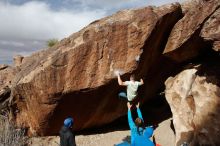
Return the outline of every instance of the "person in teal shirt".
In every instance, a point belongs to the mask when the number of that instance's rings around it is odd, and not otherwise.
[[[148,127],[144,128],[144,119],[143,119],[141,111],[139,107],[139,101],[138,104],[137,103],[136,108],[138,116],[134,122],[133,120],[131,110],[132,105],[128,102],[127,104],[128,110],[128,123],[131,130],[131,146],[154,146],[154,143],[149,139],[152,135],[153,133],[153,129],[152,127]]]
[[[143,135],[139,135],[135,137],[133,143],[132,141],[132,146],[155,146],[155,145],[150,139],[152,136],[154,129],[153,131],[153,127],[146,127],[144,131]]]
[[[130,102],[127,102],[128,112],[128,122],[131,132],[131,143],[130,145],[127,141],[116,145],[117,146],[155,146],[154,143],[150,140],[150,136],[151,138],[153,134],[153,128],[151,127],[144,127],[144,119],[143,119],[141,111],[139,107],[139,101],[138,104],[137,103],[136,108],[138,116],[135,120],[134,122],[133,120],[131,110],[132,104],[131,106]]]

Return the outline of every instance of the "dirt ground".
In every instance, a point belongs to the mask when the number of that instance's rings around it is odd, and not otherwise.
[[[84,135],[77,135],[76,138],[76,142],[77,146],[113,146],[124,141],[130,141],[130,130],[120,130],[116,131],[98,134]],[[174,146],[175,140],[175,136],[173,131],[170,126],[171,124],[171,119],[168,119],[159,124],[157,128],[156,128],[154,132],[154,136],[156,143],[161,145],[162,146]],[[29,142],[29,146],[59,146],[59,137],[57,136],[52,136],[48,137],[37,137],[31,138]]]
[[[76,136],[76,142],[77,146],[115,146],[113,145],[119,143],[123,142],[123,140],[129,139],[130,133],[129,129],[124,131],[116,131],[102,134],[86,135],[80,135]],[[50,136],[52,137],[46,137],[32,138],[30,141],[29,146],[59,146],[59,137],[55,136]]]

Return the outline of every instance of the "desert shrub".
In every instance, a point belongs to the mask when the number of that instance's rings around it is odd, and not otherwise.
[[[4,117],[0,116],[0,146],[24,146],[26,141],[25,134],[25,130],[19,129],[18,129],[10,122],[9,121],[7,117]]]
[[[47,41],[47,46],[50,47],[51,47],[58,43],[58,40],[56,39],[51,39]]]

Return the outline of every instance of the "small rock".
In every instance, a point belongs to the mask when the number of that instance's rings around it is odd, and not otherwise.
[[[0,70],[2,70],[8,68],[9,66],[5,64],[0,64]]]

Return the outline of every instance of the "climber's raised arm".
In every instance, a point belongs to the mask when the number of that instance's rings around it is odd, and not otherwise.
[[[141,78],[139,83],[138,81],[138,86],[140,86],[144,84],[143,78],[142,80]]]
[[[141,85],[145,84],[144,83],[143,79],[140,79]]]
[[[118,84],[121,86],[126,86],[125,82],[122,81],[119,73],[118,74]]]
[[[128,122],[130,129],[134,128],[135,126],[135,124],[132,117],[131,108],[132,105],[128,102],[127,101],[128,113]]]
[[[136,105],[138,115],[138,119],[139,117],[144,123],[144,121],[141,111],[139,107],[140,106],[140,102],[139,101]]]

